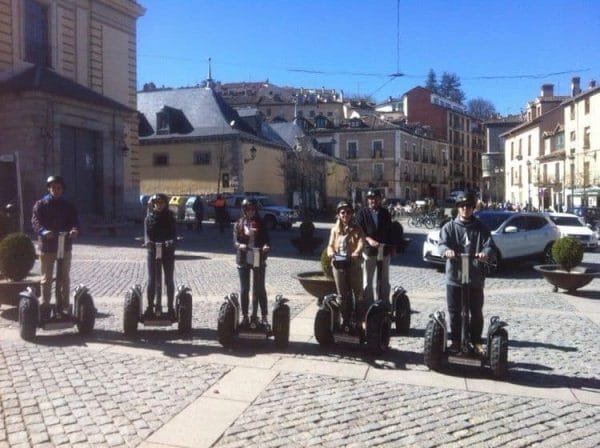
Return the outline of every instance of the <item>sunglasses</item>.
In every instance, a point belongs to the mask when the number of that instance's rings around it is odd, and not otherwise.
[[[351,210],[342,210],[338,213],[341,215],[353,214],[353,211]]]

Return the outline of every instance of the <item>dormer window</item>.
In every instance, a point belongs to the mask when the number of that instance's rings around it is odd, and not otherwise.
[[[362,123],[360,119],[356,118],[352,119],[351,118],[350,123],[349,122],[351,128],[360,128]]]
[[[170,126],[168,113],[165,111],[161,111],[156,114],[157,128],[157,134],[169,134],[170,132]]]

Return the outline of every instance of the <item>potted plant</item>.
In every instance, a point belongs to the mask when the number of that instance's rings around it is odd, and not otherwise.
[[[18,305],[19,297],[19,293],[29,287],[33,287],[39,294],[39,288],[40,282],[38,277],[33,278],[27,277],[35,262],[36,256],[34,245],[31,240],[27,235],[18,232],[9,234],[0,241],[0,302],[14,306]]]
[[[555,241],[552,247],[552,257],[556,264],[540,265],[534,266],[534,269],[541,273],[547,281],[553,285],[554,292],[557,292],[559,288],[571,292],[588,284],[597,276],[598,272],[580,265],[583,259],[584,251],[585,248],[583,244],[571,236],[562,237]]]
[[[331,293],[335,293],[336,291],[335,283],[333,279],[333,273],[331,263],[331,259],[327,254],[327,249],[325,248],[321,253],[320,259],[321,271],[316,271],[304,272],[293,275],[301,284],[306,291],[315,297],[319,298]]]

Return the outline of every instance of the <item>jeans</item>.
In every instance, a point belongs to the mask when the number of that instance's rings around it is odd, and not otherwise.
[[[481,343],[481,336],[483,328],[483,313],[482,311],[484,299],[483,288],[469,287],[469,315],[470,313],[469,325],[467,329],[472,344]],[[447,304],[449,316],[452,342],[456,343],[460,343],[461,337],[461,286],[447,285]]]
[[[366,310],[364,305],[361,269],[361,259],[351,260],[349,269],[337,269],[333,266],[333,276],[335,281],[337,293],[342,298],[342,316],[344,323],[351,319],[353,311],[357,321],[362,321]]]
[[[268,316],[267,301],[267,295],[265,285],[265,279],[266,265],[264,264],[258,267],[254,268],[249,265],[244,264],[243,266],[238,266],[238,271],[240,282],[241,295],[240,297],[243,317],[248,315],[250,282],[250,274],[251,270],[253,274],[252,297],[252,317],[257,317],[258,305],[260,306],[262,318]]]
[[[62,263],[61,276],[61,281],[56,283],[55,288],[57,292],[57,302],[56,304],[59,309],[65,310],[69,307],[70,299],[70,271],[72,252],[65,252]],[[54,265],[56,261],[56,253],[41,253],[40,258],[42,275],[41,280],[42,300],[43,304],[49,304],[51,300],[52,283],[54,274]]]
[[[374,277],[376,276],[377,266],[377,256],[368,256],[363,254],[364,263],[363,268],[363,274],[364,296],[367,307],[374,302]],[[388,304],[390,303],[389,298],[390,294],[389,271],[391,256],[388,255],[383,257],[381,264],[381,285],[377,284],[377,290],[376,297]]]
[[[175,255],[174,250],[170,250],[163,248],[159,269],[162,267],[164,274],[164,282],[166,286],[167,293],[168,307],[173,308],[175,287],[174,286],[174,275]],[[154,298],[156,290],[155,266],[156,262],[155,257],[155,252],[152,250],[148,250],[147,255],[148,289],[147,290],[148,306],[150,307],[154,306]],[[156,304],[157,305],[161,303],[161,297],[159,297]]]

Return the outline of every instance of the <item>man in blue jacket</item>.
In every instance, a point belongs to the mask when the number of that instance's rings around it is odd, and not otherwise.
[[[47,180],[48,194],[34,204],[31,221],[34,232],[38,235],[40,246],[42,302],[44,306],[50,305],[54,264],[57,258],[58,236],[60,232],[67,232],[68,236],[65,240],[64,254],[60,279],[60,284],[55,285],[57,292],[57,312],[67,313],[69,309],[70,275],[72,240],[79,235],[80,229],[78,214],[75,206],[64,199],[63,194],[65,186],[62,176],[49,176]]]
[[[458,210],[457,217],[444,225],[440,232],[439,248],[446,258],[446,294],[451,330],[451,344],[450,351],[458,351],[460,347],[461,335],[461,254],[466,253],[470,254],[471,258],[469,269],[470,278],[469,291],[469,311],[470,315],[469,328],[470,340],[476,351],[482,352],[481,335],[483,328],[483,321],[484,283],[485,277],[482,263],[494,256],[496,249],[488,229],[484,224],[473,215],[476,199],[473,193],[467,192],[457,197],[455,203]]]

